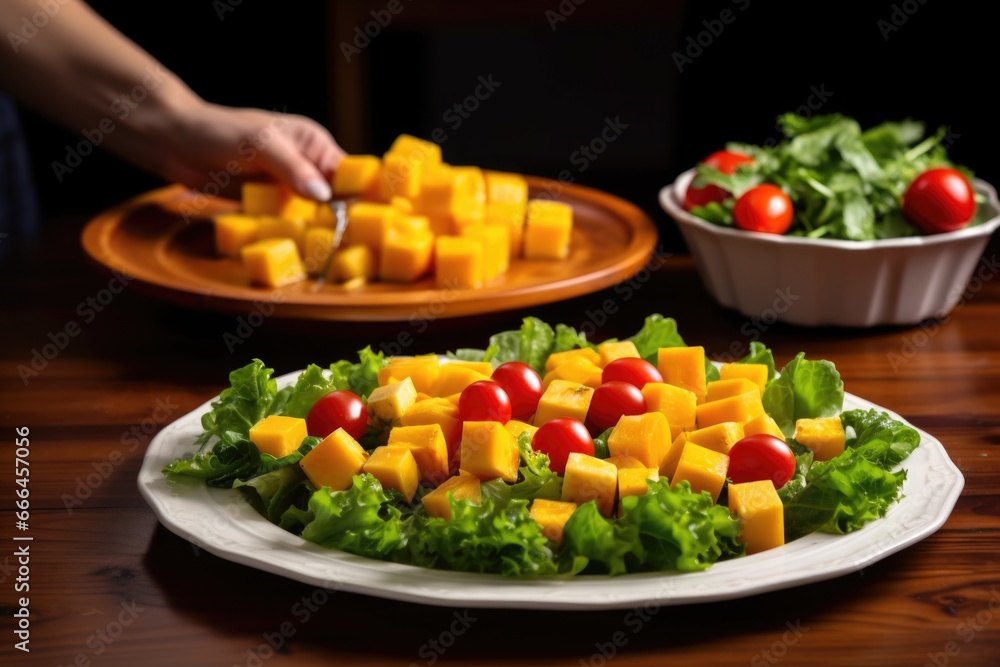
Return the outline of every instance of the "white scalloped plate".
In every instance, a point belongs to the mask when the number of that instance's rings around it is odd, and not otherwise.
[[[225,559],[309,584],[397,600],[443,606],[585,610],[632,608],[641,605],[677,605],[739,598],[828,579],[858,571],[931,535],[946,522],[963,488],[965,480],[938,440],[918,429],[922,443],[903,463],[908,472],[903,499],[891,508],[886,517],[848,535],[812,534],[774,550],[719,563],[699,573],[652,573],[616,576],[588,576],[523,579],[429,569],[379,561],[317,546],[275,526],[257,513],[236,490],[211,489],[192,479],[169,483],[161,471],[167,463],[193,449],[193,442],[201,432],[200,417],[211,408],[209,402],[165,427],[149,445],[138,479],[139,490],[165,527],[201,548]],[[847,393],[843,409],[885,409]],[[296,380],[298,371],[278,378],[279,388]]]

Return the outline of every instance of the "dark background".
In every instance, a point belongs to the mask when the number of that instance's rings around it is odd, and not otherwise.
[[[363,95],[342,90],[332,61],[343,56],[330,36],[335,19],[334,2],[268,3],[245,0],[220,15],[218,2],[126,3],[94,0],[92,6],[179,75],[205,99],[224,104],[284,109],[312,117],[336,131],[338,106],[356,105],[366,122],[361,136],[337,136],[348,151],[382,153],[401,131],[426,136],[439,126],[449,135],[443,147],[445,160],[553,177],[568,168],[579,183],[611,191],[642,206],[660,226],[668,245],[680,246],[679,235],[655,202],[658,189],[728,140],[760,142],[776,136],[775,116],[806,104],[817,89],[828,93],[818,113],[839,112],[856,117],[863,126],[908,117],[925,121],[930,129],[949,124],[954,134],[951,156],[989,182],[1000,180],[993,154],[995,142],[996,7],[962,2],[942,2],[792,3],[759,2],[633,3],[586,0],[562,21],[552,30],[545,10],[559,11],[559,0],[505,4],[402,0],[404,10],[349,64],[363,74]],[[25,110],[22,119],[29,138],[42,217],[91,213],[161,183],[107,154],[93,155],[59,183],[51,167],[78,138]],[[599,134],[606,118],[618,117],[629,129],[583,172],[571,161],[573,152]],[[478,77],[491,75],[502,86],[454,131],[442,117],[449,107],[474,91]],[[679,72],[673,57],[728,8],[735,19]],[[885,35],[879,21],[891,21],[894,13],[899,27]]]

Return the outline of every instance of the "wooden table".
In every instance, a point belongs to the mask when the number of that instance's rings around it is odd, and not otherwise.
[[[0,604],[5,608],[0,663],[14,665],[160,665],[495,664],[607,665],[658,665],[744,664],[1000,665],[1000,471],[996,462],[1000,443],[1000,296],[995,243],[987,252],[989,277],[946,322],[926,327],[850,331],[761,325],[761,335],[782,364],[800,350],[836,361],[849,391],[896,411],[941,440],[967,481],[951,519],[938,533],[858,574],[741,600],[656,610],[639,623],[622,611],[571,613],[426,607],[345,593],[331,594],[202,553],[160,526],[137,492],[135,480],[146,446],[155,431],[219,392],[230,370],[258,355],[280,373],[349,355],[364,344],[391,340],[395,330],[368,331],[267,321],[230,354],[222,335],[236,330],[236,318],[183,310],[149,299],[130,286],[114,295],[108,280],[86,267],[76,240],[81,220],[59,220],[50,222],[40,246],[0,270],[0,300],[3,304],[0,391],[3,550],[0,554]],[[689,259],[677,256],[632,285],[534,311],[544,318],[580,326],[610,303],[617,310],[599,330],[599,338],[635,332],[646,314],[658,311],[678,318],[683,336],[718,356],[745,343],[753,323],[716,305],[704,291]],[[518,325],[522,312],[462,323],[440,321],[416,338],[412,353],[481,344],[490,332]],[[14,492],[15,427],[30,427],[30,528],[15,531]],[[15,651],[11,617],[22,594],[30,597],[30,655]],[[15,593],[17,563],[11,536],[30,535],[30,593]],[[25,384],[17,369],[30,365],[33,352],[63,341],[65,347]],[[284,628],[288,637],[273,657],[265,637],[279,637]],[[448,633],[458,614],[468,628],[452,637]]]

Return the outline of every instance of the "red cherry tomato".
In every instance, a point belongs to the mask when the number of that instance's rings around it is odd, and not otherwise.
[[[471,383],[462,391],[459,401],[459,411],[462,421],[497,421],[504,424],[511,419],[512,410],[510,398],[500,385],[493,381],[484,380]]]
[[[622,358],[611,361],[604,369],[602,375],[602,383],[619,381],[627,383],[641,389],[649,382],[663,382],[663,376],[654,365],[640,358]]]
[[[512,418],[527,422],[535,412],[540,398],[543,393],[542,379],[536,371],[529,365],[521,362],[512,361],[501,364],[493,371],[491,379],[502,387],[510,399]]]
[[[752,188],[744,193],[736,202],[733,213],[736,226],[744,230],[776,234],[784,234],[792,223],[794,212],[791,200],[778,186],[771,184],[762,184]]]
[[[616,425],[623,415],[634,415],[643,414],[646,410],[646,403],[640,390],[632,384],[620,381],[603,382],[594,391],[586,419],[592,433],[599,434]]]
[[[741,483],[771,479],[776,489],[781,488],[791,479],[795,472],[795,457],[790,447],[781,439],[769,434],[755,434],[743,438],[733,445],[729,452],[729,462],[728,477],[735,483]]]
[[[532,441],[533,450],[547,454],[550,460],[550,469],[560,475],[564,474],[567,460],[570,453],[577,452],[593,456],[595,452],[594,443],[585,425],[577,419],[569,417],[559,417],[551,420],[542,425],[534,435]]]
[[[696,206],[703,206],[711,202],[721,202],[731,197],[730,193],[715,185],[707,185],[700,187],[688,187],[684,200],[684,208],[689,211]],[[723,150],[712,154],[701,163],[710,166],[725,174],[733,174],[739,165],[753,163],[753,159],[746,155],[730,151]]]
[[[954,169],[940,167],[929,169],[920,174],[908,187],[902,198],[902,211],[907,220],[923,233],[932,234],[958,230],[968,225],[976,213],[975,193],[971,185],[962,173]]]
[[[364,436],[368,422],[368,418],[365,404],[359,396],[347,390],[335,390],[318,399],[308,413],[306,421],[309,435],[324,438],[339,428],[343,429],[356,440],[360,440]]]

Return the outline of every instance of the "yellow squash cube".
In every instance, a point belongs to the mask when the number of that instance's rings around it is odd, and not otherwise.
[[[539,401],[533,421],[534,426],[540,426],[557,417],[573,417],[584,423],[594,393],[594,389],[585,385],[564,380],[553,380],[545,390]]]
[[[250,428],[249,433],[250,440],[262,454],[268,454],[276,458],[280,458],[296,451],[308,435],[306,423],[304,419],[285,416],[272,415],[266,417]]]
[[[561,202],[542,200],[529,200],[527,208],[527,215],[524,236],[524,246],[523,251],[525,259],[558,260],[568,257],[571,236],[573,215],[572,208],[567,204]]]
[[[481,286],[485,278],[485,249],[481,241],[472,238],[453,236],[437,236],[435,243],[434,268],[437,287],[450,289]]]
[[[381,254],[380,269],[380,276],[382,280],[389,282],[410,283],[414,282],[426,274],[431,267],[434,239],[433,235],[428,231],[410,234],[402,233],[395,230],[390,230],[385,239]]]
[[[216,249],[219,254],[225,257],[236,259],[240,259],[240,252],[243,247],[259,239],[259,218],[240,214],[219,214],[214,217],[214,232]]]
[[[617,472],[618,478],[618,486],[619,508],[621,498],[628,496],[641,496],[647,493],[649,480],[659,480],[659,474],[657,468],[619,468]],[[621,515],[621,509],[619,509],[619,515]]]
[[[845,448],[846,436],[840,417],[823,417],[825,418],[800,419],[796,421],[794,440],[812,450],[815,460],[822,461],[827,461],[843,453]]]
[[[666,383],[687,389],[695,393],[699,404],[704,402],[707,394],[705,360],[704,348],[700,346],[661,348],[658,351],[657,366]]]
[[[608,438],[608,449],[611,456],[626,455],[638,459],[647,468],[658,468],[669,451],[671,442],[669,425],[665,416],[659,412],[650,412],[639,415],[625,415],[621,417]]]
[[[349,222],[345,235],[345,240],[349,245],[363,244],[377,254],[381,249],[387,232],[401,214],[397,209],[389,205],[362,201],[351,204],[348,208],[348,218]]]
[[[568,455],[563,481],[561,501],[582,504],[591,500],[595,501],[599,512],[606,517],[612,516],[617,485],[617,478],[618,469],[612,464],[588,455],[574,452]]]
[[[762,433],[772,435],[784,441],[785,436],[772,417],[765,412],[744,424],[743,429],[745,436],[760,434]]]
[[[689,441],[717,452],[728,454],[733,445],[745,436],[743,425],[737,422],[720,422],[720,423],[688,432],[686,437]]]
[[[256,182],[245,182],[242,186],[242,212],[248,215],[259,216],[271,216],[304,222],[316,219],[317,202],[300,197],[284,186],[272,183]]]
[[[400,381],[389,385],[379,387],[372,391],[367,400],[367,409],[370,420],[374,423],[389,426],[398,425],[403,414],[411,408],[416,401],[416,390],[411,379],[407,377]]]
[[[693,430],[696,426],[696,416],[697,398],[693,391],[665,383],[649,382],[642,388],[641,392],[646,402],[647,410],[662,413],[666,418],[670,426],[671,440],[675,439],[682,431]]]
[[[437,381],[429,394],[436,397],[445,397],[460,393],[469,385],[477,381],[490,380],[490,376],[470,367],[457,363],[441,364]]]
[[[414,199],[420,195],[421,184],[424,168],[424,163],[407,155],[387,153],[383,158],[378,178],[379,186],[379,200],[386,202],[397,196]]]
[[[533,438],[539,427],[517,420],[511,419],[505,424],[505,428],[509,431],[516,441],[517,441],[522,433],[528,433],[532,439]]]
[[[341,160],[332,180],[332,190],[335,197],[359,196],[366,192],[370,191],[380,172],[381,162],[380,158],[370,155],[346,155]]]
[[[742,378],[752,381],[758,386],[762,396],[768,380],[769,370],[767,364],[733,363],[721,364],[720,370],[720,379],[724,380]]]
[[[295,242],[301,256],[305,251],[305,235],[307,226],[305,221],[301,219],[290,219],[271,216],[261,216],[259,220],[259,239],[291,239]]]
[[[464,211],[474,206],[476,184],[471,180],[469,174],[460,171],[456,172],[449,166],[442,166],[423,174],[420,196],[415,203],[415,211],[428,217],[434,233],[441,235],[456,234],[461,230],[458,220],[466,215]]]
[[[491,203],[501,203],[527,205],[529,192],[527,181],[523,176],[517,174],[501,172],[485,172],[486,202]]]
[[[360,444],[342,428],[338,428],[317,445],[300,460],[299,464],[304,473],[317,488],[328,487],[335,492],[350,488],[354,476],[361,473],[368,454]]]
[[[598,345],[597,350],[600,360],[599,364],[601,368],[605,367],[612,361],[622,358],[639,358],[640,356],[636,347],[632,341],[617,341],[613,342],[608,342]]]
[[[266,239],[244,246],[241,251],[242,261],[249,274],[250,282],[271,287],[280,287],[303,280],[306,276],[296,244],[292,239]]]
[[[595,366],[600,366],[601,360],[599,353],[595,350],[588,347],[584,347],[551,354],[546,360],[545,367],[546,372],[551,371],[566,363],[580,360],[584,360],[588,361]]]
[[[740,395],[745,393],[754,392],[761,396],[761,392],[757,384],[750,380],[745,378],[733,378],[708,382],[707,386],[706,403]]]
[[[328,227],[308,227],[305,232],[305,254],[303,260],[306,271],[311,275],[320,275],[325,268],[331,254],[335,232]]]
[[[673,480],[676,471],[676,467],[681,455],[688,440],[688,432],[685,431],[680,433],[673,441],[666,456],[662,460],[659,469],[660,476]]]
[[[629,468],[640,468],[645,469],[648,467],[636,458],[630,455],[624,454],[619,454],[603,459],[615,465],[619,470]]]
[[[741,541],[745,542],[747,555],[761,552],[784,544],[784,508],[771,479],[737,484],[730,484],[728,488],[728,499],[729,509],[742,521]]]
[[[520,456],[516,442],[500,422],[492,421],[464,421],[459,453],[460,469],[472,474],[485,481],[500,478],[512,484],[517,480]]]
[[[578,358],[560,365],[546,373],[543,379],[543,389],[548,387],[553,380],[564,380],[585,385],[596,389],[602,382],[603,370],[586,359]]]
[[[485,225],[470,225],[463,228],[460,236],[477,240],[483,245],[484,267],[484,281],[490,281],[506,273],[509,267],[509,229],[505,227]]]
[[[387,445],[392,446],[404,447],[410,450],[420,472],[420,480],[434,486],[438,485],[449,477],[449,465],[448,448],[443,429],[438,423],[423,425],[399,426],[390,430]]]
[[[523,204],[513,204],[498,202],[488,202],[485,207],[483,217],[484,223],[489,226],[506,227],[509,245],[509,258],[514,259],[520,257],[522,253],[523,235],[527,207]]]
[[[347,247],[335,253],[331,261],[328,279],[337,282],[345,282],[358,279],[365,280],[371,280],[376,276],[377,270],[376,254],[366,245],[360,244]]]
[[[429,516],[450,520],[452,515],[449,496],[457,501],[466,500],[477,506],[481,503],[481,484],[479,478],[471,474],[459,472],[461,474],[449,478],[434,490],[424,495],[421,501]]]
[[[395,446],[380,446],[375,449],[363,465],[362,472],[372,474],[385,488],[399,491],[407,502],[411,502],[419,482],[420,473],[414,456],[410,448]]]
[[[450,171],[458,184],[464,200],[454,213],[455,230],[461,232],[466,226],[479,226],[483,225],[486,200],[486,187],[484,173],[478,166],[453,166]]]
[[[696,409],[696,418],[699,429],[725,422],[731,422],[744,423],[765,413],[758,390],[754,387],[750,392],[699,404]]]
[[[729,456],[697,445],[689,441],[684,447],[677,465],[674,477],[670,482],[672,488],[678,481],[689,481],[693,492],[708,491],[716,503],[727,478]]]
[[[394,357],[389,359],[388,363],[378,371],[378,382],[380,386],[387,385],[389,377],[394,377],[398,380],[407,377],[411,379],[417,392],[432,395],[434,386],[438,379],[440,371],[440,365],[438,356],[433,354],[408,357]]]
[[[450,453],[456,451],[461,437],[461,421],[458,406],[444,398],[431,398],[418,401],[406,411],[400,419],[400,423],[404,427],[426,425],[438,425],[442,431]]]
[[[405,211],[398,203],[400,201],[407,202],[398,198],[394,198],[392,205],[400,211],[400,215],[393,220],[387,234],[398,233],[409,236],[432,233],[428,218],[420,215],[413,215]]]
[[[401,156],[414,163],[434,168],[442,166],[442,152],[438,144],[407,134],[399,134],[387,152],[388,155]]]
[[[548,539],[558,544],[562,542],[563,529],[577,507],[577,503],[550,500],[538,498],[532,501],[529,514],[542,528],[542,534]]]

